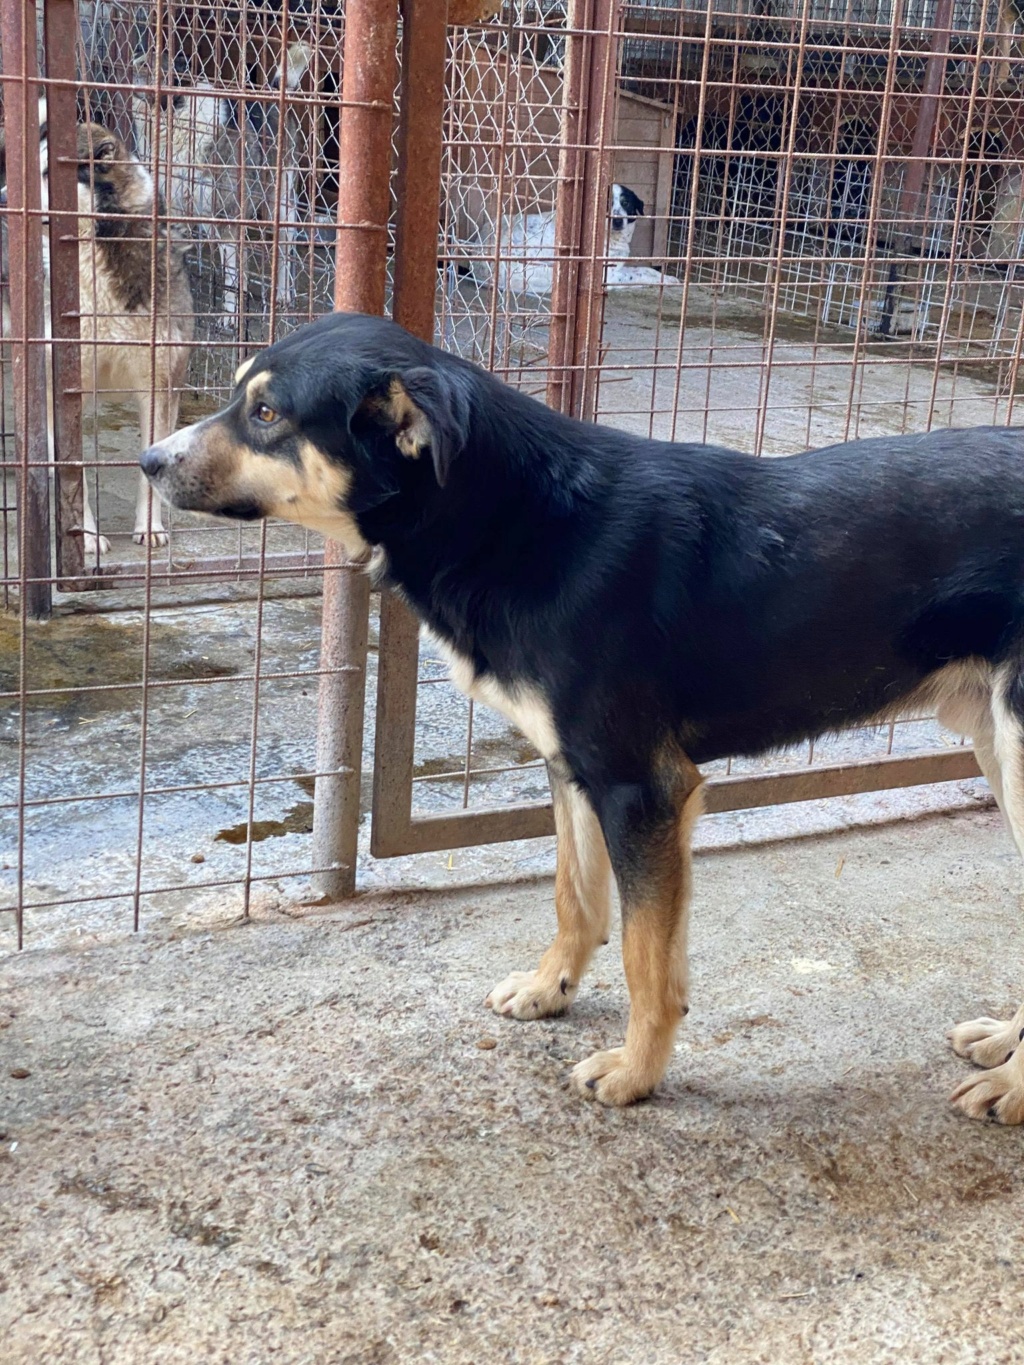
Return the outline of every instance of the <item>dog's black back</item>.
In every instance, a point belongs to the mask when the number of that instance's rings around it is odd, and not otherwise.
[[[381,319],[333,314],[260,354],[247,379],[265,374],[275,403],[291,412],[295,431],[352,475],[346,501],[363,537],[386,551],[386,575],[451,649],[509,690],[527,684],[546,698],[573,770],[647,762],[652,749],[671,733],[695,762],[762,751],[884,713],[950,661],[978,658],[993,663],[1018,655],[1024,641],[1024,430],[989,428],[869,439],[782,459],[758,458],[706,445],[655,441],[561,416],[461,359],[440,352]],[[403,458],[378,404],[396,378],[431,426],[433,460]]]
[[[653,441],[562,417],[471,366],[376,320],[339,317],[322,321],[320,337],[272,349],[261,362],[296,394],[304,430],[355,468],[351,505],[368,540],[386,547],[389,575],[444,640],[506,685],[535,683],[551,702],[560,734],[601,735],[602,753],[616,764],[672,729],[694,761],[761,751],[877,715],[946,663],[975,656],[996,662],[1021,648],[1024,604],[1024,431],[991,427],[864,440],[784,459],[760,459],[705,445]],[[395,459],[388,435],[368,422],[341,433],[321,395],[343,388],[349,410],[375,378],[425,367],[432,380],[410,390],[438,427],[452,426],[446,484],[440,489],[427,463]]]

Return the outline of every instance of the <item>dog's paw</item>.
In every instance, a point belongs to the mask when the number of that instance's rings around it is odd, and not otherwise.
[[[950,1100],[969,1117],[979,1119],[988,1118],[1005,1125],[1018,1125],[1024,1122],[1024,1065],[1014,1059],[990,1070],[972,1075],[953,1092]]]
[[[485,1005],[496,1013],[525,1021],[560,1015],[566,1011],[575,995],[577,986],[564,979],[551,983],[542,979],[539,972],[513,972],[495,987],[485,1000]]]
[[[1016,1027],[1016,1020],[1007,1022],[984,1017],[962,1023],[949,1032],[947,1036],[955,1053],[983,1068],[999,1067],[1008,1061],[1021,1042],[1024,1031]]]
[[[94,564],[98,557],[109,553],[111,546],[107,537],[96,532],[86,531],[83,534],[84,555],[87,565],[91,560]]]
[[[132,539],[135,544],[155,548],[166,546],[169,541],[168,533],[162,528],[156,528],[151,530],[147,528],[137,529],[133,532]]]
[[[660,1074],[652,1075],[629,1061],[625,1046],[596,1053],[575,1066],[571,1074],[571,1086],[583,1097],[611,1106],[625,1106],[650,1094],[660,1078]]]

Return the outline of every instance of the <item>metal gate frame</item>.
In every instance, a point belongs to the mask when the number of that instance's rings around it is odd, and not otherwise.
[[[609,181],[608,128],[613,117],[619,0],[570,0],[564,77],[550,346],[549,405],[584,419],[593,419],[605,291],[597,274]],[[417,619],[392,593],[382,596],[370,852],[381,858],[554,834],[553,809],[547,801],[442,815],[414,816],[412,810],[419,634]],[[444,99],[444,6],[429,14],[412,4],[407,6],[403,64],[404,120],[400,137],[394,318],[422,337],[434,340],[434,263]],[[856,794],[981,776],[972,749],[964,744],[948,750],[763,774],[719,777],[707,782],[705,809],[710,813]],[[945,47],[942,17],[929,67],[930,86],[942,77]],[[927,144],[935,114],[935,100],[926,101],[917,138]],[[939,0],[945,17],[950,0]]]

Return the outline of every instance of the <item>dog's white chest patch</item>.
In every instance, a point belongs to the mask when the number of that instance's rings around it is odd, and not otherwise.
[[[519,729],[545,759],[552,759],[560,753],[560,746],[551,711],[546,701],[536,689],[523,685],[508,690],[490,675],[478,676],[471,661],[438,641],[438,646],[449,665],[451,678],[460,691],[475,701],[495,709]]]

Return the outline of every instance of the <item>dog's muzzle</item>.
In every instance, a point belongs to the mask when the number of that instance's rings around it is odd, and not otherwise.
[[[188,502],[182,500],[182,495],[188,496],[185,487],[194,481],[189,478],[182,480],[182,466],[191,452],[197,432],[204,423],[196,423],[175,433],[145,450],[139,460],[141,470],[159,494],[172,505],[187,506]]]

